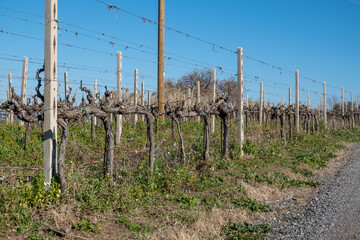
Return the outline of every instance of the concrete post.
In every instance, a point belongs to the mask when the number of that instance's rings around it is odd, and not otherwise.
[[[216,98],[216,69],[213,69],[213,73],[212,90],[212,102],[215,102]],[[212,115],[211,118],[211,131],[212,133],[215,132],[215,115]]]
[[[323,110],[324,126],[326,130],[327,126],[327,105],[326,98],[327,100],[326,93],[326,84],[327,83],[323,82]]]
[[[296,103],[295,101],[296,107],[295,115],[296,121],[296,132],[299,133],[300,126],[299,115],[299,70],[296,70],[295,76],[296,84],[295,83],[296,87]]]
[[[52,176],[57,172],[57,41],[57,19],[58,7],[57,0],[45,0],[45,63],[44,106],[44,121],[43,125],[44,137],[44,165],[43,167],[46,187],[50,188]]]
[[[242,146],[243,148],[244,138],[244,122],[243,115],[244,117],[243,104],[243,48],[239,47],[238,49],[237,47],[237,70],[238,90],[238,94],[237,109],[238,107],[237,116],[237,129],[238,127],[237,137],[238,143],[241,150],[241,156],[243,155]]]
[[[28,58],[26,57],[24,57],[23,62],[22,78],[21,91],[21,99],[23,104],[26,104],[26,89],[27,85],[28,69]],[[23,121],[19,121],[20,125],[22,125],[24,124]]]
[[[117,54],[117,97],[116,95],[117,102],[123,101],[122,100],[122,52],[118,51]],[[115,144],[118,145],[120,144],[122,132],[122,115],[118,114],[116,116],[116,139]]]
[[[263,113],[263,83],[261,80],[260,85],[260,94],[259,109],[259,123],[260,127],[262,125]]]

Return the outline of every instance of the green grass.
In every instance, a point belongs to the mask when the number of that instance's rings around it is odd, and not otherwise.
[[[114,185],[110,185],[102,175],[104,143],[104,131],[102,127],[96,127],[96,138],[91,140],[90,125],[81,123],[71,123],[66,159],[66,178],[68,182],[68,196],[61,200],[59,186],[55,178],[49,191],[46,191],[42,174],[42,158],[43,150],[41,128],[36,127],[32,130],[27,151],[23,151],[24,127],[20,126],[0,124],[0,176],[10,177],[10,173],[20,177],[0,186],[0,233],[6,234],[14,229],[19,234],[38,237],[42,225],[46,223],[46,218],[41,218],[41,212],[46,212],[48,206],[59,207],[65,204],[72,206],[80,215],[77,228],[95,233],[90,224],[95,228],[96,224],[85,221],[87,215],[96,214],[117,216],[116,224],[122,224],[132,232],[151,233],[153,228],[148,226],[161,225],[164,221],[180,222],[187,225],[197,221],[192,211],[210,211],[214,208],[222,209],[237,207],[249,212],[267,212],[269,207],[249,197],[241,184],[244,182],[249,184],[258,183],[281,189],[290,188],[315,187],[319,185],[311,179],[314,170],[326,167],[328,162],[345,143],[360,141],[360,129],[343,129],[339,131],[328,130],[319,132],[313,135],[299,134],[284,148],[279,138],[278,129],[270,125],[264,128],[262,137],[257,141],[246,140],[243,149],[250,156],[243,160],[240,155],[240,150],[236,142],[236,133],[232,130],[230,141],[230,159],[226,160],[221,157],[220,124],[211,136],[209,175],[199,175],[196,171],[196,164],[202,157],[203,146],[202,142],[203,126],[195,122],[183,122],[182,127],[187,161],[185,169],[182,167],[177,132],[172,137],[170,121],[159,122],[159,129],[156,141],[157,150],[153,177],[147,166],[148,144],[146,134],[146,124],[139,121],[135,127],[129,122],[123,125],[122,145],[115,147]],[[229,240],[240,236],[251,237],[253,233],[249,225],[240,225],[238,233],[225,233]],[[142,221],[152,224],[140,225],[128,220],[135,208],[143,213]],[[256,125],[250,125],[246,130],[247,135],[260,134]],[[293,179],[286,175],[284,169],[303,176],[303,180]],[[172,213],[161,210],[163,206],[171,206]],[[34,178],[29,182],[23,180],[29,176]],[[246,226],[247,230],[241,230],[240,226]]]

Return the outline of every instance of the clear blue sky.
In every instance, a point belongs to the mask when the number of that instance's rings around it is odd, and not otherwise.
[[[226,0],[222,1],[204,0],[191,1],[187,0],[167,1],[166,5],[166,25],[235,51],[237,47],[243,47],[246,55],[292,71],[300,70],[300,88],[309,89],[313,106],[319,102],[319,95],[322,91],[321,81],[326,81],[328,96],[340,96],[342,87],[346,89],[345,98],[349,101],[350,90],[360,97],[359,85],[360,71],[360,0],[247,0]],[[63,83],[63,71],[69,71],[70,86],[77,88],[81,79],[91,86],[94,78],[98,78],[98,85],[106,85],[113,89],[116,85],[116,57],[105,54],[120,51],[128,58],[123,59],[124,87],[133,88],[133,70],[139,68],[140,81],[144,81],[146,89],[157,90],[157,66],[151,61],[157,61],[157,26],[120,11],[108,10],[105,6],[94,0],[60,0],[59,4],[58,19],[64,22],[111,36],[117,39],[109,39],[83,29],[63,24],[58,25],[64,29],[59,32],[59,42],[96,50],[101,52],[93,52],[59,45],[58,62],[71,66],[78,65],[96,67],[95,69],[58,68],[58,81]],[[236,73],[236,55],[170,31],[166,31],[165,40],[165,54],[173,59],[167,60],[165,68],[166,78],[176,79],[189,72],[198,64],[200,69],[205,65],[211,68],[219,66],[225,69],[224,73],[218,70],[218,79],[222,80]],[[29,63],[29,80],[27,92],[33,94],[36,81],[32,80],[43,59],[43,41],[24,38],[0,33],[0,98],[5,98],[7,84],[7,73],[12,72],[16,91],[20,93],[20,81],[22,62],[3,59],[22,59],[13,56],[32,58],[34,63]],[[0,30],[44,39],[44,26],[40,24],[44,15],[44,0],[26,0],[8,1],[2,0],[0,4]],[[264,81],[264,87],[268,99],[273,102],[279,102],[282,94],[288,100],[288,86],[294,86],[295,78],[293,72],[281,71],[244,57],[245,87],[249,96],[258,99],[259,81],[252,76],[257,76]],[[157,0],[103,0],[141,16],[157,21]],[[306,101],[306,92],[300,91],[300,98],[302,102]],[[82,35],[84,34],[99,37],[101,41]],[[319,82],[308,81],[304,76],[314,79]],[[26,19],[34,22],[27,22],[13,17]],[[15,12],[8,9],[16,9],[25,13]],[[62,96],[64,88],[62,84],[60,92]],[[114,41],[116,45],[111,45],[108,41]],[[118,39],[137,43],[132,44]],[[80,34],[67,32],[66,29]],[[103,70],[110,70],[106,74]]]

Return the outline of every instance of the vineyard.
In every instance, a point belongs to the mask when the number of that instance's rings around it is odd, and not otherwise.
[[[277,223],[295,209],[303,208],[318,194],[323,176],[332,177],[343,166],[354,145],[360,141],[360,110],[355,86],[338,87],[332,84],[351,76],[320,76],[330,83],[300,74],[300,70],[293,70],[253,56],[254,48],[228,47],[230,39],[245,38],[230,31],[220,44],[165,24],[165,0],[159,0],[157,21],[139,13],[151,5],[145,0],[135,13],[123,7],[134,2],[120,3],[113,1],[92,0],[83,5],[76,1],[71,4],[65,0],[58,10],[58,0],[44,0],[45,16],[37,12],[39,4],[27,11],[0,5],[0,19],[8,19],[0,28],[1,40],[7,43],[0,53],[0,215],[0,239],[217,239],[266,239],[273,231],[275,236],[282,236]],[[286,61],[312,62],[307,58],[302,60],[294,55],[286,55]],[[211,28],[212,37],[222,36],[225,26],[217,25],[216,35]],[[171,51],[165,50],[165,33],[168,37]],[[255,42],[265,37],[258,36],[250,40]],[[149,31],[145,28],[154,26],[158,29]],[[59,72],[64,75],[64,81],[60,81]],[[314,96],[320,97],[320,102],[313,100]],[[30,3],[24,1],[23,9]],[[282,55],[276,50],[272,55]],[[235,7],[219,4],[230,9]],[[294,46],[300,49],[301,42]],[[321,71],[315,68],[314,75]],[[219,23],[217,17],[212,24]],[[188,28],[196,25],[192,21]],[[40,43],[31,45],[27,41]]]

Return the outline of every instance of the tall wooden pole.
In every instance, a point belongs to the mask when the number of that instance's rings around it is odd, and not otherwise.
[[[238,143],[241,150],[241,156],[243,155],[242,146],[243,148],[244,138],[244,122],[243,115],[244,117],[243,102],[243,48],[239,47],[237,49],[237,71],[238,89],[237,110],[238,108],[237,115],[237,125],[238,129],[237,136]]]
[[[164,91],[165,87],[164,80],[165,76],[164,63],[164,55],[165,29],[165,0],[159,0],[158,3],[158,9],[159,7],[158,14],[158,99],[159,113],[163,113],[164,111],[165,99],[165,95]],[[163,119],[163,115],[161,118]]]
[[[57,22],[58,7],[57,0],[45,0],[45,66],[44,109],[44,122],[43,126],[44,136],[44,165],[43,167],[46,187],[50,188],[52,176],[57,172],[56,165],[57,167],[57,28]]]
[[[299,133],[300,126],[299,115],[299,70],[296,70],[295,74],[296,90],[296,103],[295,101],[296,107],[295,117],[296,119],[296,132]]]
[[[117,54],[117,97],[116,95],[117,102],[123,101],[122,100],[122,52],[118,51]],[[115,144],[118,145],[120,144],[122,132],[122,115],[117,114],[116,117],[116,139]]]
[[[134,74],[134,104],[136,107],[137,103],[137,97],[138,81],[138,69],[135,69]],[[133,123],[136,124],[138,118],[137,114],[134,114],[134,116]]]
[[[263,81],[261,81],[260,84],[260,94],[259,109],[259,123],[260,127],[262,125],[263,111]]]
[[[326,93],[326,84],[327,83],[323,82],[323,110],[324,126],[326,130],[327,126],[327,105],[326,98],[327,100]]]
[[[216,98],[216,69],[213,69],[212,90],[212,101],[215,102]],[[212,115],[211,118],[211,131],[212,133],[215,132],[215,115]]]

